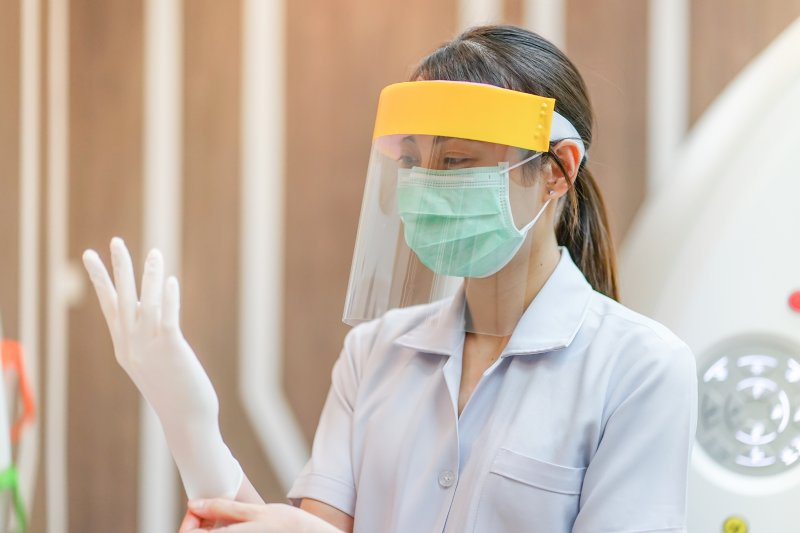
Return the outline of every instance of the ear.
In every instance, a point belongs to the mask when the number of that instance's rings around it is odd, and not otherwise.
[[[567,192],[571,184],[576,178],[581,161],[581,151],[577,142],[570,139],[564,139],[556,143],[553,147],[552,151],[560,160],[566,172],[566,176],[559,166],[555,161],[550,161],[549,177],[547,178],[545,196],[546,198],[555,199],[559,198]]]

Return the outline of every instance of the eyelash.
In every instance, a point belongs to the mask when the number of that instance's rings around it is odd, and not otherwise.
[[[418,164],[417,159],[412,156],[402,155],[397,160],[400,165],[409,168]]]
[[[463,165],[472,159],[469,157],[444,157],[442,160],[446,168],[449,168]],[[419,166],[419,160],[413,156],[405,155],[401,155],[397,160],[400,165],[406,167]]]
[[[471,159],[467,157],[445,157],[444,162],[447,167],[455,166],[464,164]]]

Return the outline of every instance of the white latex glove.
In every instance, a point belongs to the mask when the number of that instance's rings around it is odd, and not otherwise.
[[[111,280],[105,266],[95,251],[87,250],[83,255],[83,262],[95,288],[104,316],[110,331],[116,358],[159,417],[170,449],[178,468],[189,499],[212,497],[235,498],[242,482],[244,472],[222,439],[218,423],[219,403],[212,384],[192,349],[184,338],[179,326],[179,289],[177,279],[171,276],[164,284],[163,258],[159,250],[152,250],[147,257],[142,278],[141,301],[138,300],[131,257],[122,239],[114,238],[111,242],[111,253],[115,284]]]

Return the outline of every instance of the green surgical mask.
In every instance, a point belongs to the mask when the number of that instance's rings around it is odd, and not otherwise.
[[[405,241],[425,266],[440,275],[480,278],[492,275],[505,266],[519,250],[528,232],[542,214],[549,203],[549,198],[530,223],[518,230],[513,221],[509,198],[509,171],[538,157],[542,153],[537,153],[529,158],[510,167],[506,165],[449,170],[435,170],[419,167],[398,170],[398,211],[404,225]]]

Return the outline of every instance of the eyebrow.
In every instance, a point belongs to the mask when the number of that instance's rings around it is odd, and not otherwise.
[[[482,141],[454,137],[442,136],[434,136],[436,142],[446,142],[452,140],[461,141],[471,143],[481,143]],[[401,142],[405,141],[409,141],[416,144],[415,135],[407,135],[401,139]]]

